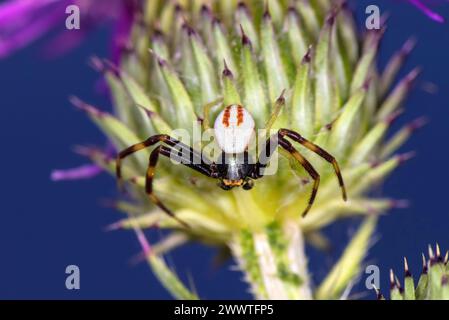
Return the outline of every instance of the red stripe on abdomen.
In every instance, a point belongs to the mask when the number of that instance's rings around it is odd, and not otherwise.
[[[225,127],[228,127],[229,126],[230,110],[230,106],[226,107],[224,111],[223,118],[222,122]]]
[[[239,126],[242,122],[243,124],[244,118],[244,111],[242,106],[240,104],[237,109],[237,126]]]

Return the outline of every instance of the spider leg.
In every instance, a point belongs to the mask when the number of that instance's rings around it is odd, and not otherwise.
[[[312,206],[316,197],[320,181],[320,176],[316,170],[313,167],[310,162],[306,159],[294,148],[290,142],[283,138],[279,136],[279,145],[287,151],[299,162],[312,178],[314,182],[311,194],[309,198],[307,207],[302,214],[303,218],[308,212]]]
[[[136,152],[159,142],[167,144],[169,146],[160,145],[153,150],[150,155],[148,168],[146,174],[145,190],[150,200],[167,214],[188,229],[188,224],[176,217],[174,213],[166,207],[154,193],[153,190],[153,180],[154,178],[156,165],[160,154],[177,161],[207,176],[215,178],[217,174],[214,163],[207,159],[207,164],[204,160],[204,158],[201,153],[175,139],[174,139],[167,135],[155,135],[142,142],[129,147],[120,152],[117,158],[116,167],[116,172],[119,182],[121,182],[121,161],[126,157]]]
[[[317,154],[328,162],[332,164],[334,170],[339,182],[340,187],[342,191],[342,196],[345,201],[347,200],[347,196],[346,189],[344,183],[339,166],[335,158],[326,151],[313,143],[304,138],[298,133],[288,129],[280,129],[278,132],[279,138],[285,140],[284,137],[286,136],[297,142],[301,144],[308,149]]]
[[[179,154],[179,150],[170,147],[162,146],[161,145],[161,149],[160,153],[165,156],[200,173],[206,176],[213,178],[217,178],[217,173],[216,169],[215,164],[209,160],[204,156],[202,157],[207,160],[207,162],[203,161],[203,159],[200,159],[200,163],[193,162],[182,154]]]
[[[152,151],[150,155],[148,168],[146,174],[145,186],[145,190],[150,200],[168,215],[177,221],[185,227],[188,228],[190,227],[185,222],[178,218],[176,216],[172,211],[167,208],[153,192],[153,183],[155,172],[155,168],[160,154],[163,147],[160,145]]]
[[[161,145],[160,145],[152,151],[150,155],[148,168],[146,174],[145,190],[150,200],[167,214],[185,227],[189,229],[189,225],[180,219],[176,217],[176,215],[162,203],[160,199],[154,194],[153,187],[153,183],[155,172],[156,167],[160,154],[169,158],[177,161],[209,177],[213,177],[214,173],[213,167],[203,162],[199,164],[194,164],[188,159],[178,154],[177,150]]]
[[[116,159],[116,176],[119,189],[123,188],[122,174],[121,169],[121,164],[123,159],[132,154],[140,150],[144,149],[153,145],[159,142],[163,142],[173,147],[175,146],[180,148],[184,152],[189,153],[190,157],[198,161],[193,161],[193,163],[197,163],[202,160],[202,154],[194,149],[171,137],[167,135],[163,134],[159,134],[150,137],[144,141],[133,145],[121,151],[118,155]]]
[[[320,181],[320,176],[307,159],[306,159],[294,148],[290,142],[278,134],[274,134],[267,140],[262,150],[259,155],[258,161],[255,167],[255,171],[253,173],[252,178],[256,179],[263,176],[263,171],[261,174],[260,170],[266,167],[277,146],[279,145],[288,152],[299,162],[312,178],[314,182],[311,194],[309,198],[308,204],[306,208],[302,214],[302,217],[306,215],[312,206],[316,197]]]
[[[203,129],[205,130],[210,129],[210,125],[209,118],[211,109],[219,104],[223,99],[221,98],[219,98],[215,100],[211,102],[210,102],[203,106]]]
[[[256,165],[253,172],[251,176],[253,179],[257,179],[263,177],[264,175],[263,169],[267,166],[275,150],[278,145],[278,135],[275,134],[271,136],[271,137],[267,139],[258,156]]]

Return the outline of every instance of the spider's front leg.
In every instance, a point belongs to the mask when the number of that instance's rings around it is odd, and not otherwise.
[[[320,176],[307,159],[306,159],[293,147],[291,143],[278,134],[274,134],[266,141],[265,145],[259,155],[258,161],[255,167],[256,169],[253,174],[253,178],[257,179],[264,175],[263,170],[267,165],[277,146],[280,146],[292,155],[302,166],[308,173],[314,181],[312,191],[308,201],[308,204],[304,211],[303,210],[302,216],[306,215],[312,206],[316,197],[320,181]]]
[[[159,154],[163,155],[193,169],[209,177],[216,177],[217,173],[216,172],[215,165],[210,160],[204,159],[201,153],[175,139],[174,139],[167,135],[155,135],[142,142],[129,147],[119,153],[116,160],[116,174],[120,184],[121,182],[121,161],[126,157],[138,151],[155,144],[159,142],[165,143],[169,146],[160,145],[153,150],[150,155],[148,168],[146,174],[145,190],[150,200],[168,215],[173,218],[185,227],[189,227],[187,223],[176,217],[174,213],[166,207],[154,193],[153,190],[153,182],[155,173],[155,169],[159,158]],[[182,154],[180,155],[180,150]]]
[[[260,178],[264,176],[264,171],[270,161],[271,158],[274,152],[278,145],[278,136],[279,135],[275,134],[269,138],[267,139],[260,152],[258,156],[256,165],[254,166],[254,170],[251,175],[251,178],[256,179]]]
[[[316,170],[313,167],[310,162],[306,159],[294,148],[290,142],[279,136],[279,145],[291,154],[302,166],[308,173],[314,181],[312,191],[310,195],[306,209],[305,209],[302,214],[303,218],[308,212],[311,208],[315,200],[320,182],[320,176]]]
[[[189,228],[188,224],[176,217],[174,213],[166,207],[154,193],[153,188],[153,183],[155,172],[155,168],[160,154],[170,157],[171,150],[161,145],[160,145],[151,152],[149,160],[149,164],[147,169],[145,183],[145,189],[146,193],[151,201],[167,214],[173,218],[185,227]]]
[[[306,148],[317,154],[328,162],[332,164],[340,186],[342,192],[342,196],[345,202],[347,199],[347,195],[346,190],[343,179],[338,163],[334,157],[326,151],[320,147],[309,141],[296,132],[288,129],[280,129],[278,132],[278,136],[280,140],[282,139],[286,141],[284,137],[288,137],[304,146]]]
[[[123,183],[122,179],[121,164],[123,159],[138,151],[154,145],[159,142],[165,143],[173,147],[178,147],[184,152],[189,154],[191,158],[201,159],[202,154],[198,152],[192,148],[173,138],[168,135],[164,134],[157,134],[159,135],[154,135],[143,141],[135,144],[123,150],[117,155],[116,162],[116,176],[119,189],[122,189]]]

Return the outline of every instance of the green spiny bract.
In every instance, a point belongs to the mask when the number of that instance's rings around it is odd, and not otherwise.
[[[444,256],[441,253],[439,245],[437,244],[434,252],[431,246],[428,247],[428,260],[422,253],[422,271],[417,283],[415,283],[412,273],[409,269],[407,259],[404,257],[404,281],[402,286],[398,279],[394,274],[393,270],[390,270],[390,300],[449,300],[449,267],[448,263],[449,257],[449,252],[448,250]],[[385,299],[378,289],[376,290],[378,299]]]
[[[366,193],[384,179],[410,155],[394,154],[422,122],[418,120],[386,139],[386,135],[392,121],[401,113],[401,107],[419,71],[413,70],[393,88],[395,77],[412,46],[411,40],[393,57],[385,70],[379,70],[376,65],[377,50],[384,30],[357,30],[350,9],[336,1],[319,0],[315,1],[191,1],[147,1],[127,43],[127,48],[118,67],[96,58],[92,62],[104,75],[110,87],[115,115],[99,111],[83,103],[76,101],[100,127],[119,150],[159,133],[169,133],[181,127],[191,133],[210,123],[224,106],[236,103],[244,105],[252,114],[259,128],[269,125],[273,130],[284,127],[297,131],[334,155],[340,164],[348,191],[348,202],[341,201],[339,186],[330,165],[310,152],[300,149],[321,175],[321,184],[315,204],[304,219],[300,215],[307,203],[311,187],[307,174],[287,153],[281,153],[277,174],[258,180],[251,191],[240,190],[224,191],[217,187],[215,180],[203,177],[185,167],[162,160],[156,170],[155,192],[176,215],[191,227],[187,230],[153,206],[144,193],[144,175],[148,164],[149,150],[143,150],[124,162],[124,177],[129,180],[128,191],[132,201],[119,201],[117,207],[131,216],[114,225],[123,228],[147,228],[156,226],[173,230],[172,234],[154,246],[152,253],[161,254],[192,239],[222,247],[230,248],[257,298],[338,298],[358,272],[376,222],[376,215],[402,203],[386,198],[373,198]],[[339,261],[315,292],[310,291],[303,240],[321,248],[328,242],[319,231],[334,221],[355,216],[363,217],[365,221]],[[96,150],[90,154],[94,161],[113,174],[114,160]]]

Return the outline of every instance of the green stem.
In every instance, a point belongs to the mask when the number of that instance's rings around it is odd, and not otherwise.
[[[230,246],[240,268],[243,272],[247,281],[251,286],[252,292],[257,299],[283,299],[308,300],[312,298],[311,288],[310,290],[307,268],[307,262],[304,250],[304,240],[303,235],[297,223],[293,221],[287,221],[281,225],[277,223],[271,223],[261,230],[256,232],[243,231],[234,238]]]

